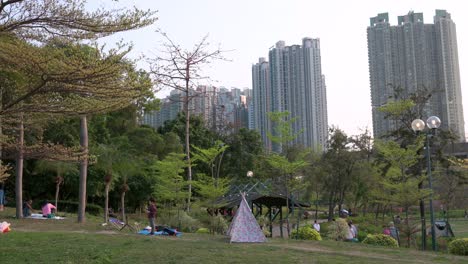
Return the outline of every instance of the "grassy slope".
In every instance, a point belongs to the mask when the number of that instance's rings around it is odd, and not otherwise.
[[[466,263],[468,257],[459,257],[446,254],[426,252],[404,249],[392,249],[341,242],[327,241],[314,242],[274,239],[264,244],[229,244],[227,238],[220,236],[185,234],[181,238],[167,237],[151,237],[106,229],[100,225],[100,218],[89,218],[87,224],[77,224],[74,216],[66,220],[57,221],[51,220],[33,220],[29,219],[17,220],[7,217],[12,211],[0,212],[0,221],[5,220],[12,223],[12,232],[0,236],[0,263],[157,263],[336,263],[429,263]]]

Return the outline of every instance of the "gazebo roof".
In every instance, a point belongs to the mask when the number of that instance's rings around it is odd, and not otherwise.
[[[259,205],[264,205],[268,207],[273,207],[271,206],[279,207],[287,205],[287,200],[286,195],[282,194],[283,193],[273,191],[271,187],[271,182],[265,182],[255,181],[257,182],[252,182],[232,185],[229,192],[224,196],[219,198],[217,202],[220,208],[232,208],[239,205],[242,198],[241,193],[245,193],[247,200]],[[289,198],[289,204],[295,207],[309,207],[310,204]]]

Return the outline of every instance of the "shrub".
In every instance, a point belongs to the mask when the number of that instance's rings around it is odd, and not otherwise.
[[[200,228],[195,232],[198,234],[209,234],[209,232],[208,228]]]
[[[459,255],[468,256],[468,238],[459,238],[461,239],[456,239],[449,243],[448,248],[449,252],[452,254]]]
[[[345,219],[339,218],[335,221],[330,223],[328,227],[328,232],[327,234],[330,239],[339,240],[346,240],[346,238],[349,232],[349,227]]]
[[[216,234],[225,234],[229,226],[227,221],[223,216],[219,215],[216,216],[212,218],[211,219],[210,230],[211,228],[212,233]]]
[[[291,237],[294,238],[305,240],[312,240],[321,241],[322,239],[320,235],[316,230],[309,226],[303,226],[305,227],[300,227],[297,231],[296,229],[292,231],[292,233]]]
[[[171,211],[166,211],[165,214],[161,213],[158,217],[157,222],[160,224],[178,228],[180,224],[180,231],[185,232],[193,232],[198,229],[200,225],[199,221],[193,218],[185,212],[183,211],[176,212],[178,211],[175,210]]]
[[[398,243],[395,239],[390,236],[382,234],[376,234],[374,235],[370,234],[361,242],[365,244],[384,246],[393,247],[398,247]]]
[[[382,232],[382,228],[372,224],[366,223],[364,224],[360,224],[359,227],[358,237],[357,237],[359,241],[363,241],[367,236],[369,234],[378,234]]]

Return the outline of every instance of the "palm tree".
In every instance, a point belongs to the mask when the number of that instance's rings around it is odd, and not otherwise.
[[[44,173],[52,171],[56,173],[55,182],[56,186],[55,199],[55,205],[58,212],[58,202],[60,187],[64,182],[64,176],[68,173],[78,173],[78,169],[76,164],[71,162],[59,161],[40,160],[37,164],[35,168],[37,172]]]

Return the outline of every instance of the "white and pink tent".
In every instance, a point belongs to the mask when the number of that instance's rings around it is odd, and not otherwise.
[[[228,230],[227,234],[231,237],[230,242],[266,242],[266,238],[262,231],[253,214],[245,198],[245,194],[242,194],[241,202],[238,209]]]

